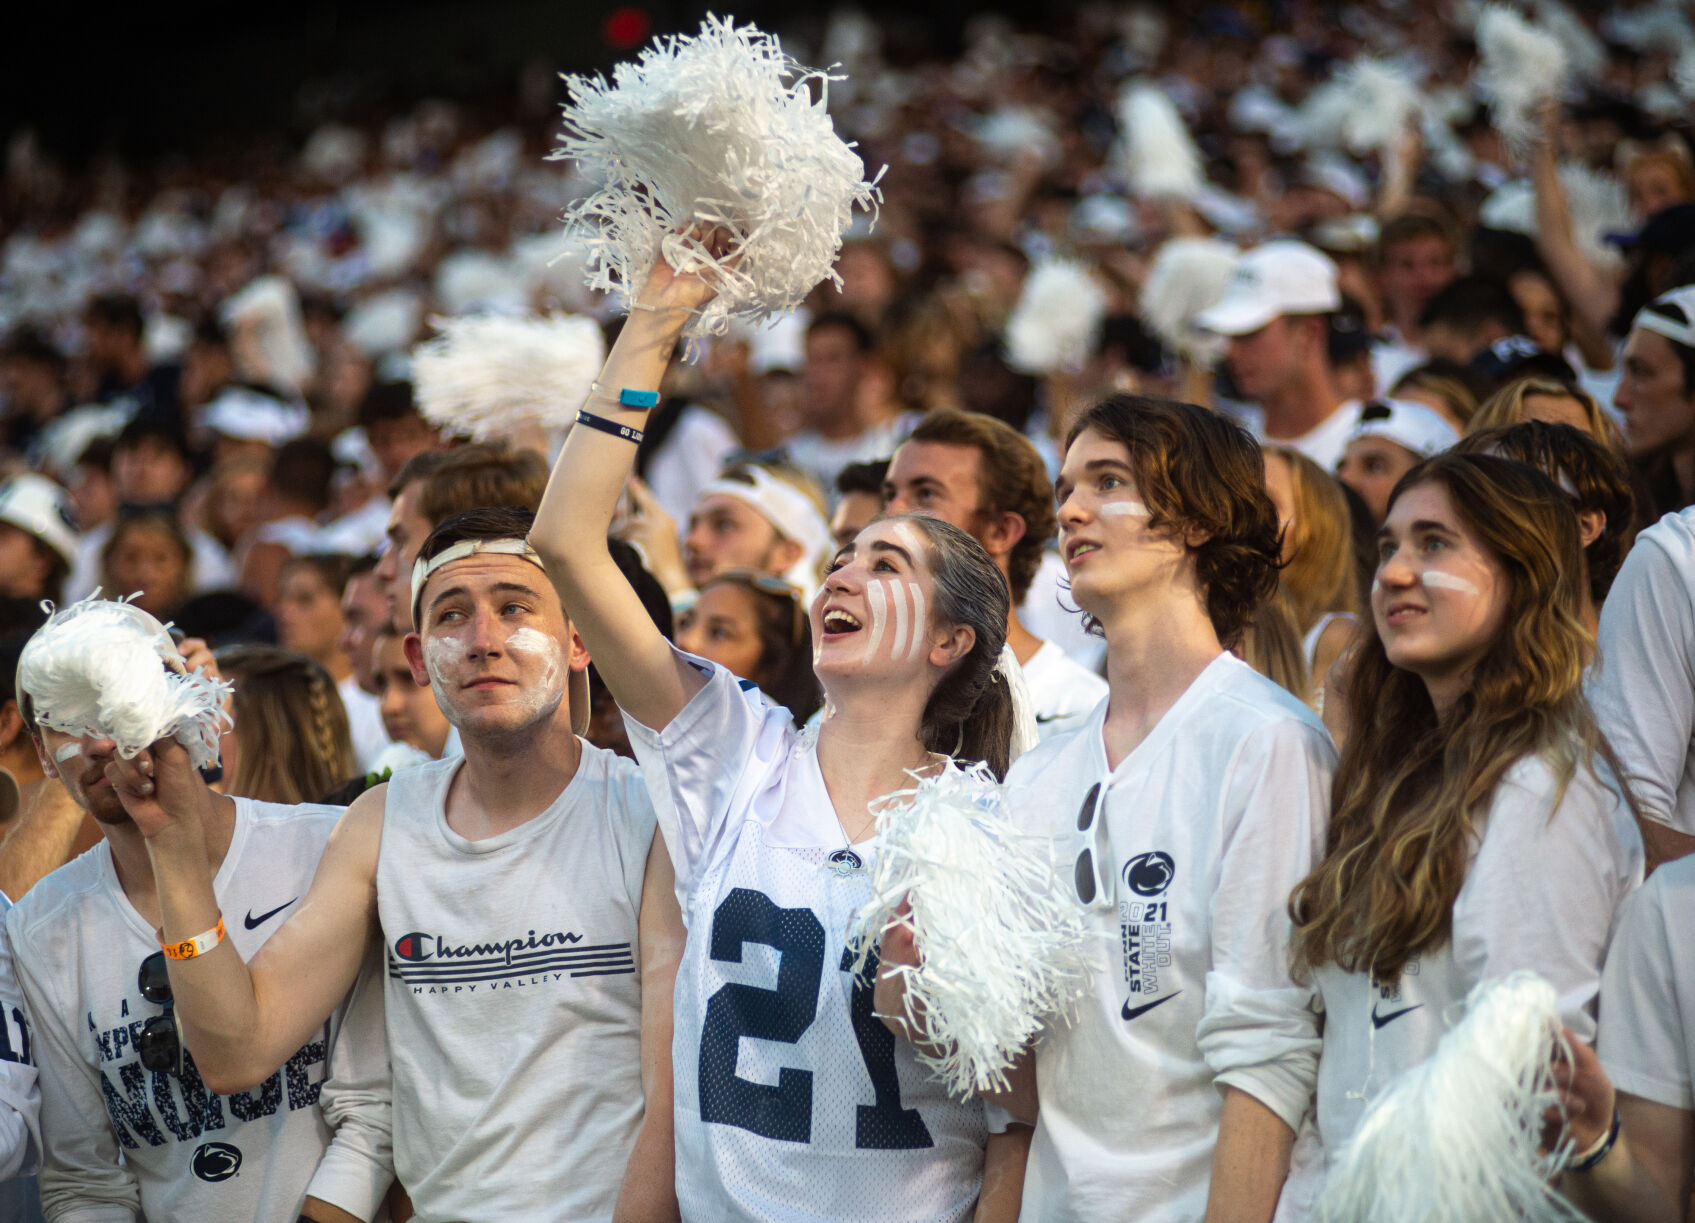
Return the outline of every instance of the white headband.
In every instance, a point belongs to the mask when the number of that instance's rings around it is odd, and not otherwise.
[[[759,513],[782,535],[800,544],[806,551],[805,562],[813,567],[832,542],[827,522],[807,496],[796,488],[759,467],[739,468],[735,478],[721,477],[701,489],[701,497],[717,494],[733,497],[747,504]],[[816,581],[814,577],[807,582],[808,587]]]
[[[545,570],[542,560],[526,539],[508,537],[493,539],[468,539],[457,542],[427,560],[421,557],[414,562],[411,580],[411,604],[414,626],[420,623],[420,598],[422,590],[429,577],[446,565],[480,553],[515,556]]]
[[[1684,286],[1666,293],[1638,311],[1631,325],[1661,335],[1683,346],[1695,348],[1695,286]],[[1685,316],[1686,321],[1680,323],[1677,319],[1660,312],[1655,307],[1673,306]]]

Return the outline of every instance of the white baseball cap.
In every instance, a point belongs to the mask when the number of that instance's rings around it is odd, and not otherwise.
[[[1667,292],[1639,310],[1633,321],[1632,326],[1656,333],[1687,347],[1695,347],[1695,285],[1685,285]]]
[[[1197,316],[1198,326],[1226,336],[1242,336],[1258,330],[1279,316],[1329,313],[1342,308],[1335,262],[1311,245],[1294,240],[1273,240],[1242,253],[1236,264],[1223,299]]]
[[[14,526],[39,540],[63,559],[67,566],[75,563],[78,546],[78,536],[68,495],[59,485],[43,476],[32,473],[20,473],[0,483],[0,521]]]
[[[1458,442],[1459,434],[1447,420],[1429,406],[1416,401],[1393,399],[1375,399],[1367,402],[1360,410],[1359,422],[1348,441],[1377,436],[1401,446],[1423,459],[1444,451]]]

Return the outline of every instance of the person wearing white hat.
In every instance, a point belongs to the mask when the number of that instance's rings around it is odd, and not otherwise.
[[[1383,521],[1391,491],[1399,479],[1416,464],[1455,444],[1460,437],[1451,424],[1432,408],[1412,400],[1377,399],[1362,406],[1358,424],[1347,442],[1336,473],[1338,479],[1362,497],[1377,523]]]
[[[31,473],[20,473],[0,484],[0,597],[60,600],[63,583],[77,554],[78,538],[68,493],[48,478]]]
[[[1641,309],[1635,316],[1622,353],[1622,372],[1613,403],[1624,416],[1626,448],[1631,456],[1648,467],[1658,505],[1648,509],[1673,510],[1695,502],[1695,284],[1674,288]]]
[[[1197,317],[1197,325],[1227,337],[1226,361],[1242,398],[1258,407],[1259,419],[1249,423],[1261,440],[1290,445],[1328,470],[1334,469],[1357,420],[1357,405],[1342,398],[1328,354],[1329,315],[1342,308],[1335,262],[1312,246],[1293,240],[1274,240],[1245,252],[1238,260],[1223,299]]]

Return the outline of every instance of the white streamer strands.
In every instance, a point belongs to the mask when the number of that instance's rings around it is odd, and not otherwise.
[[[1560,165],[1558,176],[1566,198],[1573,239],[1586,257],[1600,267],[1617,268],[1623,264],[1619,250],[1606,239],[1608,234],[1628,232],[1635,228],[1624,186],[1614,176],[1573,161]],[[1526,180],[1514,180],[1497,189],[1482,204],[1478,219],[1484,226],[1532,235],[1536,233],[1534,187]]]
[[[562,141],[553,159],[575,159],[600,188],[565,209],[566,226],[586,228],[588,287],[630,296],[659,254],[678,272],[708,271],[720,290],[686,332],[690,338],[722,333],[731,317],[758,323],[791,311],[820,280],[840,281],[832,267],[856,205],[874,213],[880,194],[852,147],[836,134],[823,97],[813,103],[809,83],[816,80],[825,94],[830,75],[796,65],[773,36],[708,15],[698,36],[662,36],[633,63],[618,64],[611,85],[602,77],[565,76],[571,100],[564,107]],[[729,253],[717,259],[683,229],[695,224],[722,227],[731,237]]]
[[[1170,98],[1157,85],[1141,82],[1129,84],[1119,96],[1117,114],[1126,182],[1134,196],[1194,199],[1205,183],[1200,155],[1184,122]]]
[[[1554,988],[1533,973],[1519,972],[1475,988],[1467,1000],[1468,1015],[1444,1036],[1432,1058],[1398,1076],[1368,1109],[1351,1142],[1333,1164],[1314,1215],[1322,1223],[1565,1223],[1585,1218],[1547,1183],[1568,1159],[1570,1144],[1562,1141],[1551,1154],[1540,1150],[1547,1110],[1560,1106],[1551,1071],[1551,1058],[1564,1044]]]
[[[1392,152],[1406,136],[1410,127],[1420,122],[1424,108],[1424,98],[1410,75],[1400,65],[1388,60],[1366,58],[1351,63],[1338,77],[1347,104],[1341,125],[1341,139],[1356,154],[1375,152],[1386,155]]]
[[[1561,90],[1567,71],[1566,49],[1553,34],[1524,20],[1516,11],[1499,5],[1488,5],[1478,20],[1475,33],[1480,56],[1475,80],[1490,103],[1494,125],[1513,153],[1523,155],[1539,133],[1538,107]]]
[[[97,590],[92,596],[53,614],[25,645],[17,668],[18,691],[30,694],[39,723],[68,735],[111,738],[122,758],[132,758],[161,738],[172,737],[185,747],[197,769],[218,761],[218,737],[231,722],[222,705],[232,686],[186,669],[164,625],[132,603],[99,599]]]
[[[1167,349],[1200,365],[1214,365],[1223,354],[1225,338],[1195,325],[1196,316],[1222,299],[1240,253],[1236,247],[1216,238],[1170,238],[1155,253],[1140,292],[1140,316]]]
[[[963,770],[949,763],[942,773],[877,801],[878,850],[870,881],[872,896],[854,922],[861,971],[875,941],[889,930],[902,927],[912,930],[923,960],[920,967],[890,966],[905,977],[907,1015],[920,1044],[945,1050],[941,1057],[918,1056],[955,1097],[1006,1086],[1006,1072],[1029,1041],[1047,1026],[1067,1019],[1089,982],[1088,935],[1068,885],[1059,878],[1048,839],[1019,830],[1005,807],[1004,791],[982,765]]]
[[[1106,293],[1083,262],[1060,258],[1044,258],[1029,271],[1006,325],[1005,336],[1009,363],[1020,372],[1042,375],[1081,369],[1098,341],[1107,306]]]
[[[1574,75],[1586,80],[1597,80],[1605,69],[1607,54],[1604,44],[1563,0],[1537,0],[1534,13],[1540,25],[1561,44],[1569,67]]]
[[[450,432],[480,440],[509,436],[526,429],[562,430],[572,424],[604,360],[604,341],[599,326],[589,318],[557,314],[536,319],[497,315],[433,319],[439,335],[413,350],[413,380],[420,413],[430,422]]]

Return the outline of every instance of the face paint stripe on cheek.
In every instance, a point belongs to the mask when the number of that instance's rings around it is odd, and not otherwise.
[[[81,742],[73,741],[62,745],[54,753],[53,757],[56,763],[61,763],[78,755],[81,750]]]
[[[925,594],[917,582],[907,584],[913,603],[913,630],[907,657],[909,661],[916,661],[921,655],[926,638]]]
[[[906,645],[906,636],[909,610],[907,594],[903,583],[897,581],[889,583],[891,601],[893,605],[895,617],[895,629],[890,651],[891,658],[902,658]]]
[[[1427,569],[1420,574],[1420,582],[1426,586],[1449,590],[1475,597],[1480,593],[1478,587],[1465,578],[1441,570]]]
[[[875,582],[868,585],[867,590],[868,609],[871,621],[868,642],[862,663],[868,665],[874,657],[880,643],[886,621],[886,593],[882,583]]]
[[[1133,501],[1125,501],[1107,502],[1100,507],[1099,513],[1104,516],[1118,516],[1149,517],[1150,513],[1143,502]]]

